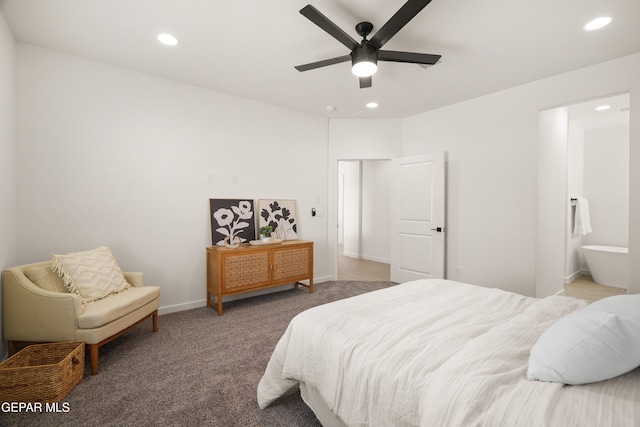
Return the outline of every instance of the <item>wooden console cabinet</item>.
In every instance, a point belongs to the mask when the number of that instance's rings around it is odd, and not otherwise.
[[[291,240],[271,245],[262,245],[252,246],[248,244],[243,244],[234,249],[216,246],[208,247],[206,252],[207,260],[207,306],[212,307],[216,304],[219,317],[223,313],[222,304],[224,296],[239,294],[289,283],[295,283],[296,289],[300,285],[309,288],[309,292],[313,294],[313,242],[297,240]],[[309,280],[309,285],[301,284],[300,280]]]

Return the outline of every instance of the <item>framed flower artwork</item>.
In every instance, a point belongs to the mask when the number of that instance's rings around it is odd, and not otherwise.
[[[245,199],[210,199],[210,212],[212,239],[212,244],[218,246],[231,245],[248,242],[255,239],[255,226],[254,207],[253,200]]]
[[[258,220],[259,227],[270,225],[273,230],[271,236],[277,239],[284,240],[293,240],[297,239],[298,227],[296,213],[296,200],[267,199],[258,200],[259,215]]]

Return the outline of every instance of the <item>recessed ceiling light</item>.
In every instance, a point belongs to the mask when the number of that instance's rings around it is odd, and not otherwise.
[[[602,111],[607,110],[611,108],[610,105],[603,105],[596,107],[595,110],[598,111]]]
[[[338,109],[335,106],[331,105],[327,105],[326,107],[326,111],[330,112],[334,112]]]
[[[372,109],[376,108],[378,107],[378,103],[376,102],[370,102],[366,104],[366,107]]]
[[[584,30],[589,31],[595,30],[603,27],[607,25],[612,21],[612,17],[600,17],[591,21],[584,26]]]
[[[172,35],[167,33],[163,33],[158,35],[158,40],[162,43],[169,46],[174,46],[178,44],[178,42],[176,38]]]

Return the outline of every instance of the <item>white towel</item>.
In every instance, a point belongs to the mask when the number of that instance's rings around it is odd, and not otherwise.
[[[592,229],[590,223],[589,204],[587,198],[576,198],[575,214],[574,229],[573,231],[575,235],[585,235],[592,232]]]

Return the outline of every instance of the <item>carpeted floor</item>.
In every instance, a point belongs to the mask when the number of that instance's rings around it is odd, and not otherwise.
[[[0,426],[178,426],[305,426],[320,426],[312,411],[303,403],[296,388],[262,412],[256,404],[256,389],[274,347],[290,321],[297,313],[317,305],[391,286],[393,282],[365,282],[341,281],[316,284],[314,294],[309,294],[306,289],[292,289],[272,294],[225,303],[225,314],[219,318],[211,308],[201,308],[160,316],[158,333],[151,333],[151,319],[100,349],[99,375],[91,376],[86,362],[84,378],[63,400],[69,412],[51,413],[7,413],[0,410]]]

